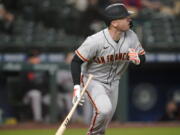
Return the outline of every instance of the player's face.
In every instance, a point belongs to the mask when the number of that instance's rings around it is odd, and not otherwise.
[[[130,26],[130,22],[133,20],[129,17],[125,17],[127,18],[119,19],[112,21],[112,25],[119,31],[125,31],[129,30]]]

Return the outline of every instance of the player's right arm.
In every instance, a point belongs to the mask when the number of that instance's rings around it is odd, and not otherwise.
[[[80,85],[80,81],[81,69],[81,65],[84,61],[79,58],[80,57],[75,54],[72,60],[71,65],[71,72],[74,85]]]
[[[71,65],[71,72],[74,85],[73,100],[73,105],[80,96],[80,81],[81,71],[81,67],[82,63],[87,62],[91,59],[93,58],[96,53],[96,47],[93,45],[95,45],[95,41],[94,43],[91,38],[87,38],[84,42],[75,52],[76,53],[72,60]]]
[[[74,84],[75,85],[80,85],[81,68],[81,64],[84,62],[88,62],[89,61],[96,56],[96,55],[98,48],[98,39],[91,36],[92,37],[88,37],[79,48],[75,51],[75,55],[71,63],[71,72]]]
[[[80,98],[81,89],[80,86],[80,80],[81,68],[81,64],[85,61],[83,61],[75,54],[72,60],[71,65],[71,72],[74,85],[73,97],[72,101],[73,105],[76,101],[77,100]],[[85,100],[80,100],[82,101],[78,104],[81,105],[82,105],[84,101]]]

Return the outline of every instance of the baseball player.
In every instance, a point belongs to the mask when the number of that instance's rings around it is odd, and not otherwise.
[[[105,22],[107,24],[107,28],[103,29],[102,31],[98,32],[93,35],[88,37],[76,51],[73,59],[71,63],[71,71],[74,84],[73,103],[80,97],[81,87],[88,77],[88,73],[94,75],[93,79],[90,83],[88,87],[86,92],[92,104],[94,109],[93,114],[92,121],[88,131],[87,135],[105,135],[105,130],[111,120],[116,108],[118,97],[118,89],[119,81],[121,77],[128,67],[129,63],[132,63],[138,66],[142,65],[145,61],[145,52],[140,43],[134,31],[130,29],[131,23],[130,13],[123,4],[119,3],[109,5],[105,10],[106,17]]]

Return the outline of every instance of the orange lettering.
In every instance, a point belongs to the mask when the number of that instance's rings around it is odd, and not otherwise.
[[[114,56],[112,55],[110,55],[110,60],[111,62],[114,61]]]
[[[104,63],[105,63],[105,60],[103,56],[101,58],[101,62]]]
[[[123,55],[122,60],[125,60],[126,53],[121,54]]]
[[[125,56],[125,60],[128,60],[128,53],[124,53],[127,54]]]
[[[119,60],[122,60],[122,53],[119,53]]]
[[[98,63],[101,63],[101,61],[98,56],[97,59]]]
[[[115,55],[115,60],[118,60],[118,54]]]
[[[110,62],[110,55],[108,55],[107,58],[107,62]]]

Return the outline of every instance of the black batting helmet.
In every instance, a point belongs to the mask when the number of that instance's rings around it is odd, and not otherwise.
[[[116,4],[112,4],[105,8],[105,21],[106,25],[110,26],[109,25],[112,20],[121,19],[126,18],[124,17],[130,16],[132,12],[127,10],[127,9],[124,4],[120,3],[114,3]]]

